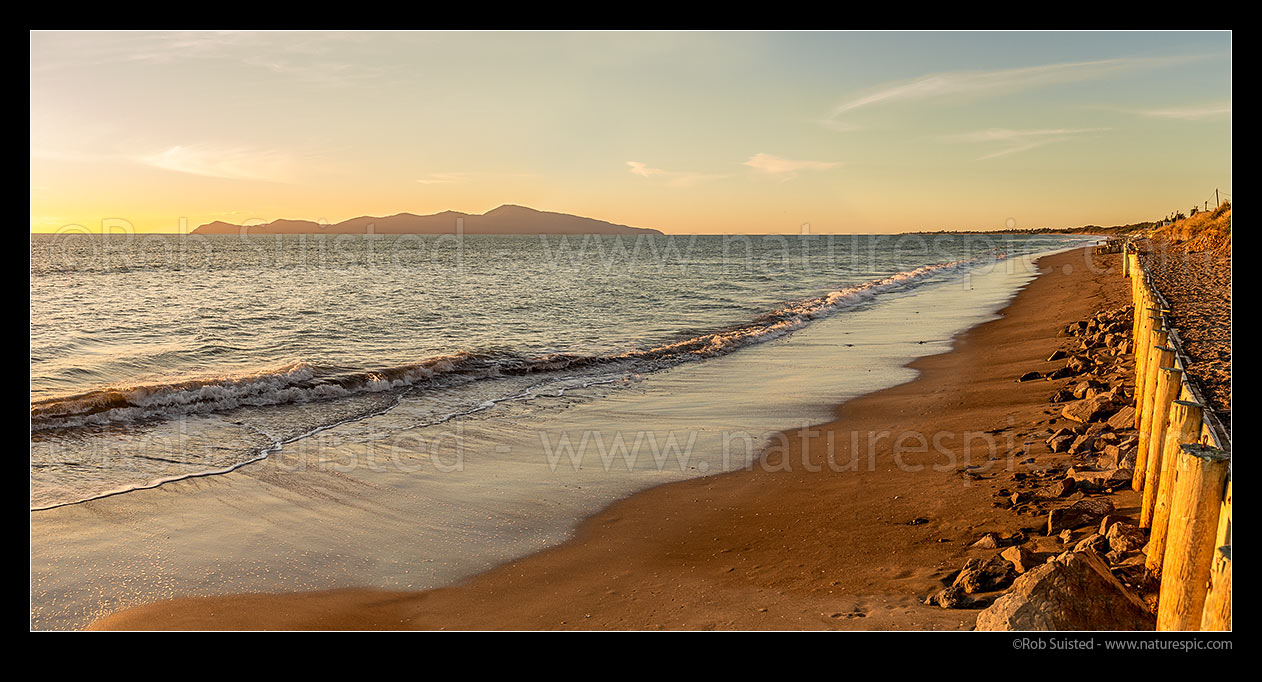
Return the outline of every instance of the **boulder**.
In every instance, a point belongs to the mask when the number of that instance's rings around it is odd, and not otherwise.
[[[1045,378],[1052,380],[1070,377],[1075,375],[1075,371],[1067,367],[1060,367],[1045,375]]]
[[[1114,406],[1111,394],[1102,394],[1094,397],[1069,403],[1062,409],[1062,417],[1084,424],[1104,419],[1112,412]]]
[[[1061,531],[1099,522],[1103,517],[1114,511],[1114,504],[1108,498],[1086,498],[1077,501],[1066,507],[1052,510],[1048,516],[1048,536],[1056,535]]]
[[[1094,533],[1079,541],[1074,547],[1072,551],[1079,552],[1089,550],[1102,554],[1110,550],[1107,538],[1100,533]]]
[[[1074,398],[1081,399],[1088,397],[1087,392],[1094,388],[1098,388],[1099,386],[1096,382],[1089,380],[1084,380],[1074,385],[1071,390]]]
[[[1077,439],[1072,435],[1054,436],[1048,443],[1050,448],[1053,453],[1057,453],[1068,452],[1073,443]]]
[[[1123,586],[1111,573],[1108,566],[1098,554],[1089,550],[1082,552],[1065,552],[1049,562],[1031,569],[1016,579],[1010,590],[978,615],[976,630],[983,631],[1153,630],[1155,619],[1143,602]]]
[[[1061,427],[1057,429],[1048,437],[1047,442],[1050,443],[1054,439],[1063,436],[1069,435],[1073,435],[1075,433],[1070,429]]]
[[[1001,552],[1000,557],[1010,562],[1018,574],[1024,573],[1033,568],[1043,563],[1043,557],[1029,550],[1022,546],[1012,546]]]
[[[1057,499],[1068,495],[1075,491],[1075,482],[1071,479],[1063,478],[1055,481],[1045,486],[1036,489],[1033,493],[1034,499]]]
[[[1057,391],[1050,397],[1049,402],[1052,403],[1060,403],[1067,402],[1073,399],[1073,397],[1071,393],[1063,389]]]
[[[1099,491],[1114,489],[1130,484],[1133,478],[1133,470],[1128,468],[1115,468],[1098,471],[1083,471],[1075,468],[1068,471],[1067,475],[1074,480],[1076,490]]]
[[[959,587],[966,593],[970,594],[993,591],[1001,589],[1011,583],[1016,574],[1014,565],[1001,556],[997,555],[988,560],[978,559],[969,559],[953,583],[951,587]]]
[[[1108,531],[1114,524],[1125,521],[1127,522],[1131,521],[1131,517],[1117,515],[1113,514],[1109,514],[1102,518],[1099,526],[1098,533],[1102,535],[1107,535]]]
[[[1120,430],[1130,428],[1134,428],[1135,410],[1133,406],[1127,405],[1110,417],[1107,423],[1115,430]]]
[[[964,592],[962,588],[952,586],[944,589],[927,598],[925,604],[932,606],[936,605],[942,608],[966,608],[973,604],[973,598]]]
[[[988,532],[970,545],[970,549],[995,549],[999,547],[1001,543],[998,535],[993,532]]]
[[[1132,524],[1121,522],[1112,524],[1107,533],[1107,540],[1110,551],[1122,554],[1137,551],[1143,548],[1147,542],[1147,537],[1143,530]]]
[[[1068,448],[1068,452],[1072,455],[1080,455],[1092,452],[1096,439],[1094,435],[1088,434],[1084,434],[1074,439]]]
[[[1042,374],[1036,371],[1030,371],[1018,377],[1017,382],[1025,382],[1035,380],[1042,378]]]

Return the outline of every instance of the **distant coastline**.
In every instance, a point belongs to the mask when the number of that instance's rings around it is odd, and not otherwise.
[[[455,211],[449,211],[428,215],[404,213],[383,217],[362,216],[330,225],[304,220],[280,219],[260,225],[240,225],[217,221],[199,226],[190,234],[246,234],[265,235],[288,234],[454,234],[458,232],[468,234],[664,234],[656,229],[633,227],[590,218],[561,213],[542,211],[517,205],[503,205],[484,214],[471,214]]]

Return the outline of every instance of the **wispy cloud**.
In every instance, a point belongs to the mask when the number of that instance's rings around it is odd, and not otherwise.
[[[471,174],[466,172],[434,172],[416,180],[417,183],[424,184],[451,184],[468,182],[471,178]]]
[[[927,75],[909,81],[883,84],[865,94],[854,97],[837,105],[822,122],[826,126],[841,131],[855,130],[860,126],[842,120],[843,116],[871,106],[904,101],[916,101],[950,97],[978,97],[1052,85],[1101,78],[1133,70],[1174,65],[1202,57],[1181,57],[1122,58],[1090,61],[1061,63],[999,70],[945,72]]]
[[[1231,114],[1231,107],[1229,103],[1165,109],[1145,110],[1131,110],[1127,112],[1149,117],[1185,120],[1198,120],[1217,117]]]
[[[351,32],[253,31],[165,31],[161,32],[44,32],[31,36],[32,73],[45,74],[69,67],[78,68],[84,64],[131,63],[159,65],[195,61],[234,63],[253,69],[268,71],[280,77],[308,85],[338,87],[358,84],[385,75],[394,68],[375,45],[390,41],[392,36]]]
[[[786,180],[796,177],[799,171],[810,170],[820,171],[832,169],[842,166],[843,162],[831,162],[789,159],[765,153],[756,153],[742,164],[748,166],[764,173],[781,177]]]
[[[1106,128],[1071,128],[1018,130],[995,128],[974,132],[947,136],[940,139],[947,142],[978,143],[989,143],[1002,145],[1000,150],[981,156],[978,160],[991,159],[1015,154],[1051,144],[1069,140],[1080,135],[1110,130]]]
[[[671,171],[650,167],[646,163],[635,161],[627,161],[626,163],[631,173],[642,177],[663,180],[670,186],[679,187],[688,187],[700,182],[726,177],[722,175],[707,174],[685,171]]]
[[[291,157],[275,151],[253,149],[241,147],[221,147],[210,145],[201,144],[197,145],[176,145],[156,153],[138,156],[134,160],[145,165],[170,171],[217,178],[273,182],[291,182],[295,178],[297,165]]]

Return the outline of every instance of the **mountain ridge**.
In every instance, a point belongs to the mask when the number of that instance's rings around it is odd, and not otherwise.
[[[247,226],[215,221],[198,226],[191,234],[250,234],[254,235],[297,234],[454,234],[459,224],[463,234],[663,234],[658,229],[634,227],[570,214],[540,210],[513,204],[504,204],[483,214],[472,214],[451,210],[423,216],[405,212],[383,217],[361,216],[330,225],[323,225],[311,220],[279,219],[264,224]]]

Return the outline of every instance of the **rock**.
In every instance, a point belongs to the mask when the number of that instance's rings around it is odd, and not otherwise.
[[[1076,438],[1072,435],[1062,435],[1064,436],[1054,437],[1048,443],[1052,452],[1055,453],[1068,452]]]
[[[1068,448],[1068,452],[1073,455],[1079,455],[1092,452],[1096,437],[1090,434],[1085,434],[1075,438]]]
[[[975,559],[969,559],[951,586],[958,587],[968,594],[993,591],[1001,589],[1011,583],[1016,574],[1013,564],[997,554],[989,560]]]
[[[998,535],[992,532],[987,532],[979,539],[970,545],[970,549],[997,549],[1000,545],[1000,541]]]
[[[1017,382],[1025,382],[1035,380],[1042,378],[1042,374],[1036,371],[1032,371],[1024,374],[1020,376],[1017,380]]]
[[[1093,381],[1087,380],[1074,385],[1071,391],[1074,397],[1078,399],[1088,398],[1087,393],[1090,389],[1099,388],[1099,384]]]
[[[1068,367],[1060,367],[1044,376],[1050,380],[1066,378],[1074,375],[1076,372]]]
[[[1129,469],[1133,470],[1135,462],[1136,450],[1133,446],[1126,446],[1118,445],[1116,446],[1106,446],[1097,460],[1096,464],[1101,469]]]
[[[925,600],[925,604],[931,606],[940,606],[944,609],[963,609],[973,603],[973,597],[964,594],[964,590],[960,590],[959,587],[947,587],[947,589],[940,590]]]
[[[1062,478],[1038,489],[1034,491],[1033,497],[1037,499],[1057,499],[1071,494],[1075,488],[1075,483],[1072,479],[1066,478]]]
[[[926,524],[929,522],[927,518],[921,517],[917,517],[906,523],[908,524],[913,526]]]
[[[1000,557],[1010,562],[1013,566],[1015,571],[1019,574],[1023,573],[1043,563],[1043,558],[1039,555],[1021,546],[1012,546],[1001,552]]]
[[[1107,538],[1103,535],[1099,533],[1094,533],[1079,541],[1074,547],[1072,551],[1079,552],[1089,550],[1102,554],[1109,550],[1109,546]]]
[[[1045,564],[1031,569],[1016,579],[1011,589],[978,615],[976,630],[983,631],[1153,630],[1155,619],[1141,600],[1129,591],[1112,575],[1108,566],[1099,555],[1092,551],[1064,553]]]
[[[1107,540],[1110,551],[1122,554],[1141,550],[1147,542],[1147,537],[1143,530],[1132,524],[1121,522],[1116,522],[1107,531]]]
[[[1073,469],[1066,473],[1075,483],[1075,489],[1087,491],[1100,491],[1112,489],[1125,485],[1129,485],[1133,478],[1133,470],[1115,468],[1099,471],[1084,471]]]
[[[1135,410],[1133,406],[1127,405],[1109,418],[1107,422],[1114,430],[1120,430],[1130,428],[1134,428]]]
[[[1059,360],[1067,357],[1067,353],[1063,350],[1058,349],[1051,354],[1047,359],[1048,362]]]
[[[1068,403],[1062,410],[1062,416],[1068,419],[1085,424],[1105,418],[1113,410],[1113,400],[1107,393],[1090,398]]]
[[[932,606],[935,605],[944,608],[965,608],[971,605],[973,600],[970,596],[966,594],[962,588],[956,586],[952,586],[944,589],[926,599],[925,603]]]
[[[1116,468],[1118,461],[1120,460],[1121,450],[1119,446],[1110,444],[1103,447],[1100,452],[1100,456],[1097,462],[1101,468]],[[1116,438],[1115,434],[1109,434],[1114,436]]]
[[[1074,399],[1071,393],[1063,389],[1057,391],[1050,397],[1049,402],[1052,403],[1062,403]]]
[[[1048,516],[1048,528],[1047,535],[1054,535],[1065,529],[1071,529],[1098,522],[1102,518],[1114,511],[1114,504],[1107,498],[1084,498],[1066,507],[1052,510]]]
[[[1121,516],[1111,514],[1104,516],[1100,523],[1098,533],[1102,535],[1106,535],[1110,527],[1115,524],[1124,520],[1130,521],[1129,517]]]
[[[1087,425],[1084,434],[1099,437],[1111,432],[1111,428],[1107,423],[1098,422]]]

